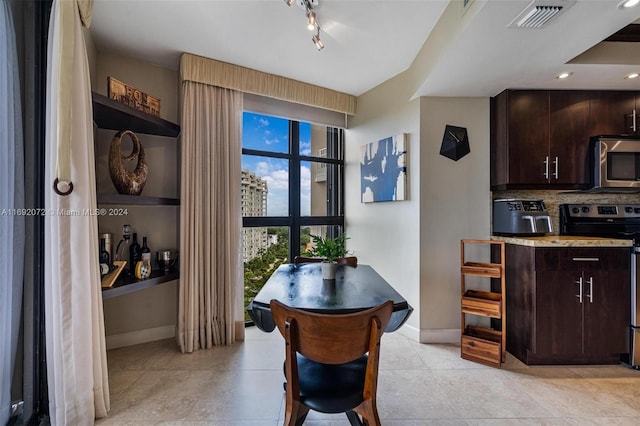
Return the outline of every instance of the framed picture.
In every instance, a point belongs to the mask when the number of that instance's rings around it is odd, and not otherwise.
[[[407,199],[407,135],[403,133],[399,135],[382,139],[376,142],[366,144],[361,147],[360,173],[361,181],[361,202],[366,203],[384,201],[399,201]]]

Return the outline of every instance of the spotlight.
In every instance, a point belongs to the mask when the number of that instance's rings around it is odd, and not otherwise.
[[[317,32],[312,38],[312,40],[316,47],[319,51],[323,49],[324,48],[324,44],[323,43],[320,39],[320,34],[319,36],[320,30],[320,29],[318,26]]]
[[[571,72],[564,72],[556,76],[557,79],[565,79],[569,77],[574,73]]]
[[[293,2],[293,0],[284,0],[284,1],[287,6],[291,6]]]
[[[640,75],[640,74],[636,72],[637,73],[632,73],[625,76],[625,79],[634,79],[639,77]]]
[[[315,12],[311,11],[310,10],[307,14],[308,21],[307,28],[311,31],[313,31],[315,29],[316,23],[316,16]]]

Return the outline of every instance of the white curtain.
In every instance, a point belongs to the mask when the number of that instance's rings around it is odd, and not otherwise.
[[[241,174],[242,93],[205,84],[187,81],[183,83],[181,181],[180,276],[178,339],[182,352],[190,352],[215,345],[232,344],[235,340],[236,293],[242,278],[242,268],[240,248],[241,232],[240,178]]]
[[[13,209],[24,208],[23,146],[19,78],[15,33],[8,1],[2,1],[0,5],[0,50],[0,153],[0,178],[3,188],[0,192],[0,208],[5,210],[0,219],[0,425],[6,424],[10,415],[11,401],[11,383],[15,364],[22,298],[24,246],[24,217],[16,215]]]
[[[91,214],[96,208],[92,104],[88,64],[81,25],[89,26],[92,0],[54,0],[50,22],[48,51],[46,125],[45,207],[47,212],[45,220],[45,313],[46,347],[50,417],[53,425],[91,425],[96,417],[105,417],[109,409],[109,396],[103,316],[98,258],[98,236],[97,217]],[[73,191],[65,197],[53,192],[55,178],[73,183]]]

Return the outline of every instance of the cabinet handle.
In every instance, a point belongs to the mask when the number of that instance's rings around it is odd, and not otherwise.
[[[557,156],[555,157],[555,161],[553,161],[553,163],[555,167],[555,172],[551,175],[554,176],[556,180],[559,179],[559,160]]]
[[[579,285],[579,294],[575,296],[579,298],[579,303],[581,303],[582,305],[583,299],[583,279],[581,276],[575,283]]]
[[[637,130],[636,123],[636,111],[634,108],[632,116],[632,130],[635,132]]]
[[[545,170],[543,176],[544,174],[545,179],[549,179],[549,158],[550,157],[546,156],[544,161],[543,162],[545,166]]]
[[[589,293],[587,296],[589,299],[590,303],[593,303],[593,277],[589,277],[589,278],[587,282],[589,283]]]
[[[574,261],[585,262],[599,262],[600,259],[596,257],[575,257],[571,259]]]

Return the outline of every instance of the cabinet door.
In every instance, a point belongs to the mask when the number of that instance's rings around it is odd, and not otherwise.
[[[635,93],[626,91],[596,91],[591,93],[590,104],[590,132],[592,136],[599,135],[608,135],[627,134],[633,132],[630,128],[630,118],[635,107]]]
[[[545,176],[545,160],[549,154],[549,91],[509,91],[507,111],[508,117],[508,163],[509,171],[508,184],[548,184],[548,176]]]
[[[590,97],[588,92],[582,91],[550,91],[549,103],[550,107],[550,123],[549,127],[550,137],[550,183],[555,184],[578,185],[586,185],[590,184],[589,131],[589,111]]]
[[[575,283],[579,279],[580,273],[575,271],[537,270],[536,275],[535,341],[534,351],[538,357],[549,356],[564,356],[569,357],[580,356],[583,351],[583,337],[582,322],[583,312],[579,297],[579,284]]]
[[[592,356],[614,356],[628,351],[628,335],[631,318],[630,317],[630,283],[631,279],[629,270],[602,270],[600,271],[585,271],[584,275],[586,296],[583,301],[584,305],[584,334],[585,354]]]

